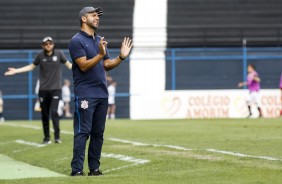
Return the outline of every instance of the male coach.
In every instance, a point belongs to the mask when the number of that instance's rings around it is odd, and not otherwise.
[[[43,144],[51,144],[50,136],[49,123],[50,110],[54,129],[55,143],[61,143],[60,134],[58,108],[59,101],[61,97],[61,92],[62,84],[61,86],[62,78],[61,63],[65,64],[68,69],[72,69],[72,64],[68,61],[63,53],[59,50],[54,49],[54,43],[52,37],[45,37],[42,42],[43,51],[39,52],[36,57],[33,63],[29,65],[19,68],[8,68],[8,70],[5,74],[6,76],[9,75],[31,71],[38,65],[40,65],[40,70],[39,79],[40,83],[39,92],[39,96],[41,109],[41,115],[43,127],[43,131],[44,135]]]
[[[114,59],[111,60],[107,48],[107,43],[104,38],[96,34],[100,18],[104,12],[101,8],[85,7],[79,12],[79,17],[81,29],[78,33],[74,35],[69,44],[69,50],[73,61],[73,75],[74,83],[75,103],[76,109],[74,119],[74,139],[73,158],[71,164],[72,169],[71,176],[83,176],[83,166],[85,154],[85,149],[87,140],[90,135],[90,140],[88,152],[88,164],[90,172],[87,174],[91,176],[103,175],[99,169],[101,152],[102,148],[106,117],[108,106],[108,94],[106,80],[106,71],[110,70],[118,66],[130,53],[132,46],[131,39],[125,37],[121,45],[120,55]]]

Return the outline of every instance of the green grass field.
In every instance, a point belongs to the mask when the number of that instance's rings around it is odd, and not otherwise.
[[[218,119],[216,120],[175,120],[141,121],[120,120],[108,121],[105,134],[101,170],[106,171],[104,176],[98,177],[54,177],[15,179],[7,180],[0,177],[0,184],[20,183],[45,184],[55,183],[64,184],[84,183],[115,184],[154,183],[159,184],[194,183],[198,184],[213,183],[232,183],[236,184],[247,183],[266,184],[282,183],[282,124],[281,119]],[[53,144],[43,147],[38,147],[17,143],[16,140],[22,140],[28,142],[41,143],[43,135],[40,121],[20,121],[0,123],[0,154],[8,156],[16,160],[40,167],[65,175],[69,175],[71,171],[70,166],[72,155],[72,146],[73,136],[69,134],[72,130],[72,121],[62,121],[61,126],[63,144]],[[132,162],[118,158],[127,156],[133,158]],[[142,164],[136,163],[136,159],[150,161]],[[86,159],[84,172],[88,172]]]

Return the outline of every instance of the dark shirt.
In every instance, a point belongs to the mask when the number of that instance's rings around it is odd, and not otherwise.
[[[40,86],[39,90],[57,90],[61,89],[62,85],[62,78],[61,63],[63,63],[63,64],[67,62],[67,60],[64,54],[59,50],[54,50],[52,55],[51,56],[45,55],[47,54],[43,51],[39,52],[36,57],[33,63],[35,65],[40,65],[40,72],[39,76]]]
[[[106,78],[106,73],[103,61],[111,58],[110,57],[108,52],[108,48],[106,54],[102,60],[98,62],[95,66],[88,70],[84,72],[80,70],[79,66],[76,64],[75,60],[82,57],[86,57],[87,60],[94,58],[95,56],[99,54],[99,44],[101,36],[95,34],[94,37],[80,30],[70,41],[69,48],[70,54],[73,61],[72,69],[73,73],[74,85],[74,91],[76,98],[80,99],[81,98],[108,98],[108,94]]]

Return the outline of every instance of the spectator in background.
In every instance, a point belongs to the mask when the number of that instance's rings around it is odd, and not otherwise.
[[[262,111],[260,107],[259,97],[260,85],[261,80],[258,74],[255,70],[255,66],[251,64],[249,64],[247,69],[248,71],[247,81],[238,83],[238,87],[248,86],[249,90],[249,97],[247,101],[247,103],[249,111],[249,116],[247,117],[252,117],[251,105],[254,104],[256,105],[259,112],[259,117],[262,117]]]
[[[282,74],[281,72],[280,81],[280,85],[279,88],[280,86],[281,96],[281,105],[282,103]],[[281,107],[280,116],[282,116],[282,109]]]
[[[67,79],[65,79],[64,82],[64,84],[62,88],[62,97],[64,104],[65,117],[69,117],[68,118],[72,117],[72,114],[70,112],[70,105],[71,97],[70,84],[71,84],[69,80]]]
[[[3,106],[4,104],[2,96],[2,92],[0,89],[0,122],[4,122],[5,120],[3,116]]]
[[[116,88],[117,84],[116,82],[112,80],[109,85],[108,88],[109,97],[108,98],[108,104],[107,119],[115,119],[116,106],[115,103]]]
[[[51,144],[50,136],[49,123],[50,114],[51,114],[53,125],[54,131],[55,143],[61,143],[60,137],[59,118],[58,109],[59,101],[61,98],[61,93],[62,83],[61,85],[62,77],[61,64],[64,64],[68,69],[72,69],[72,64],[68,61],[63,52],[54,48],[54,43],[52,37],[45,37],[42,41],[42,46],[43,50],[38,53],[33,63],[23,67],[19,68],[8,68],[8,71],[4,73],[6,76],[10,75],[14,75],[19,73],[28,72],[34,70],[39,64],[40,68],[39,81],[40,79],[39,95],[41,110],[41,115],[44,135],[43,144]]]

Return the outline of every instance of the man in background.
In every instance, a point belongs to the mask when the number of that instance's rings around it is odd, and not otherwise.
[[[40,85],[39,90],[39,95],[41,110],[41,115],[43,127],[43,131],[44,135],[43,144],[50,144],[51,142],[50,138],[49,121],[50,111],[53,124],[54,130],[55,143],[61,143],[60,136],[59,120],[58,109],[59,100],[61,99],[61,86],[62,77],[61,64],[63,64],[69,69],[71,69],[72,65],[66,58],[64,54],[59,50],[54,49],[54,43],[52,37],[45,37],[42,41],[42,46],[43,50],[36,55],[34,62],[26,66],[19,68],[8,68],[8,71],[4,73],[6,76],[31,71],[35,69],[35,67],[39,65],[40,69],[39,78]]]
[[[248,86],[249,92],[249,97],[247,101],[248,108],[249,112],[249,116],[247,117],[252,117],[251,105],[254,104],[256,105],[259,113],[259,117],[262,117],[262,111],[260,105],[259,98],[260,84],[261,80],[258,74],[255,69],[255,66],[251,64],[249,64],[247,69],[248,71],[247,81],[238,83],[238,87]]]
[[[115,102],[116,88],[117,84],[116,82],[112,80],[109,85],[108,88],[109,97],[108,98],[108,106],[107,119],[115,119],[116,106]]]
[[[71,97],[70,84],[71,84],[69,80],[67,79],[65,79],[64,82],[64,84],[62,88],[62,98],[64,103],[64,107],[65,117],[69,118],[73,116],[72,115],[70,111],[70,105]]]

